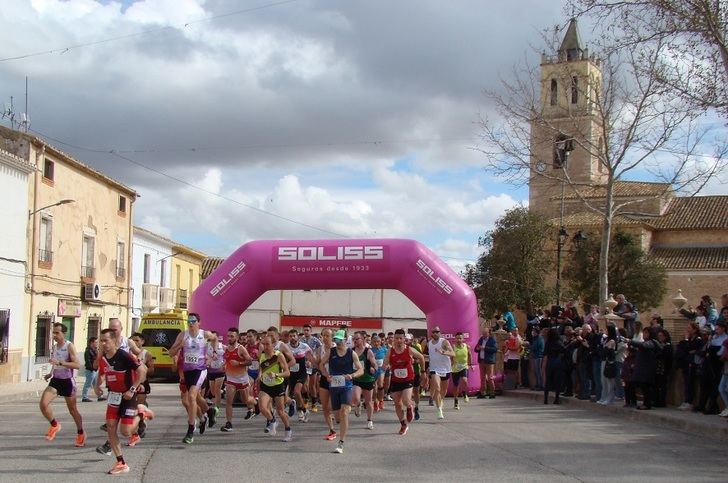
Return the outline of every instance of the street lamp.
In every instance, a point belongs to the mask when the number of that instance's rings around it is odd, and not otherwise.
[[[46,209],[53,207],[76,202],[72,199],[64,199],[52,204],[48,205],[35,210],[29,213],[28,217],[30,218],[34,214]]]
[[[556,140],[554,147],[554,168],[560,168],[564,171],[561,177],[560,223],[557,242],[557,264],[556,297],[556,305],[560,305],[561,297],[561,257],[562,249],[568,236],[564,226],[564,204],[566,173],[569,156],[573,150],[573,139],[570,139],[561,133]]]

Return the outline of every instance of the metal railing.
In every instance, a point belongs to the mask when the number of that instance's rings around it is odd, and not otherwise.
[[[117,266],[116,269],[116,277],[121,279],[125,278],[126,274],[126,271],[124,267]]]
[[[82,266],[81,269],[81,276],[85,278],[94,278],[95,274],[95,268],[92,266]]]
[[[53,252],[49,250],[39,249],[39,262],[52,263],[53,261]]]

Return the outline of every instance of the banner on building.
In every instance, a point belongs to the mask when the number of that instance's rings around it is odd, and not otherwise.
[[[313,328],[330,328],[334,329],[343,326],[350,329],[382,329],[383,323],[383,319],[379,318],[356,318],[336,317],[314,316],[293,316],[283,315],[281,318],[281,327],[287,326],[292,327],[301,327],[308,323]]]
[[[65,317],[80,317],[82,312],[82,304],[80,300],[60,299],[58,301],[58,308],[57,312],[58,316]]]

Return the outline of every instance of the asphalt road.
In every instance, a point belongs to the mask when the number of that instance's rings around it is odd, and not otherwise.
[[[366,418],[354,418],[344,455],[332,454],[335,443],[323,440],[325,429],[321,412],[312,415],[310,423],[294,423],[294,442],[286,443],[263,433],[263,417],[242,422],[243,408],[235,408],[235,432],[221,433],[218,424],[188,446],[181,443],[187,425],[175,384],[155,384],[149,401],[157,416],[150,424],[147,437],[136,448],[123,448],[132,472],[115,478],[137,481],[332,481],[609,481],[727,481],[725,449],[717,442],[676,431],[643,425],[582,409],[540,404],[522,399],[472,400],[457,412],[451,409],[452,401],[447,399],[444,421],[435,420],[433,408],[422,404],[423,419],[413,423],[406,437],[395,434],[399,427],[390,403],[382,413],[375,414],[375,430],[365,430]],[[106,439],[98,427],[102,423],[105,405],[97,402],[80,404],[88,437],[87,448],[74,448],[75,428],[62,400],[57,400],[54,410],[63,428],[53,443],[43,439],[47,426],[34,401],[0,404],[0,481],[100,481],[114,460],[93,450]]]

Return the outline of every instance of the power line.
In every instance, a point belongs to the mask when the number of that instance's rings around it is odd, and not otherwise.
[[[247,144],[220,146],[196,146],[176,148],[154,148],[136,149],[128,148],[122,149],[110,147],[91,147],[75,145],[52,137],[36,130],[30,129],[30,131],[43,137],[63,145],[88,152],[101,153],[139,154],[156,153],[195,152],[230,149],[243,150],[268,149],[280,149],[314,147],[361,146],[367,145],[372,146],[406,144],[419,144],[435,142],[445,143],[474,142],[473,138],[429,139],[372,140],[348,141],[336,141],[312,143],[282,143],[260,144]]]
[[[33,130],[33,132],[47,139],[53,140],[54,142],[77,149],[95,153],[110,154],[142,168],[160,175],[194,189],[216,197],[273,217],[301,226],[321,232],[343,238],[351,238],[350,236],[298,221],[292,219],[257,207],[206,189],[157,169],[144,164],[120,153],[120,152],[113,149],[100,149],[74,145]],[[472,262],[474,260],[448,256],[437,255],[443,259],[468,262]]]
[[[193,20],[180,24],[173,25],[144,30],[134,33],[123,35],[82,43],[69,45],[64,47],[24,54],[12,57],[0,58],[0,62],[24,59],[43,55],[56,54],[54,53],[63,54],[69,52],[70,50],[112,42],[147,35],[153,33],[181,28],[185,28],[193,24],[209,21],[226,17],[248,13],[255,11],[292,3],[299,0],[285,0],[277,2],[271,3],[255,7],[247,8]]]

